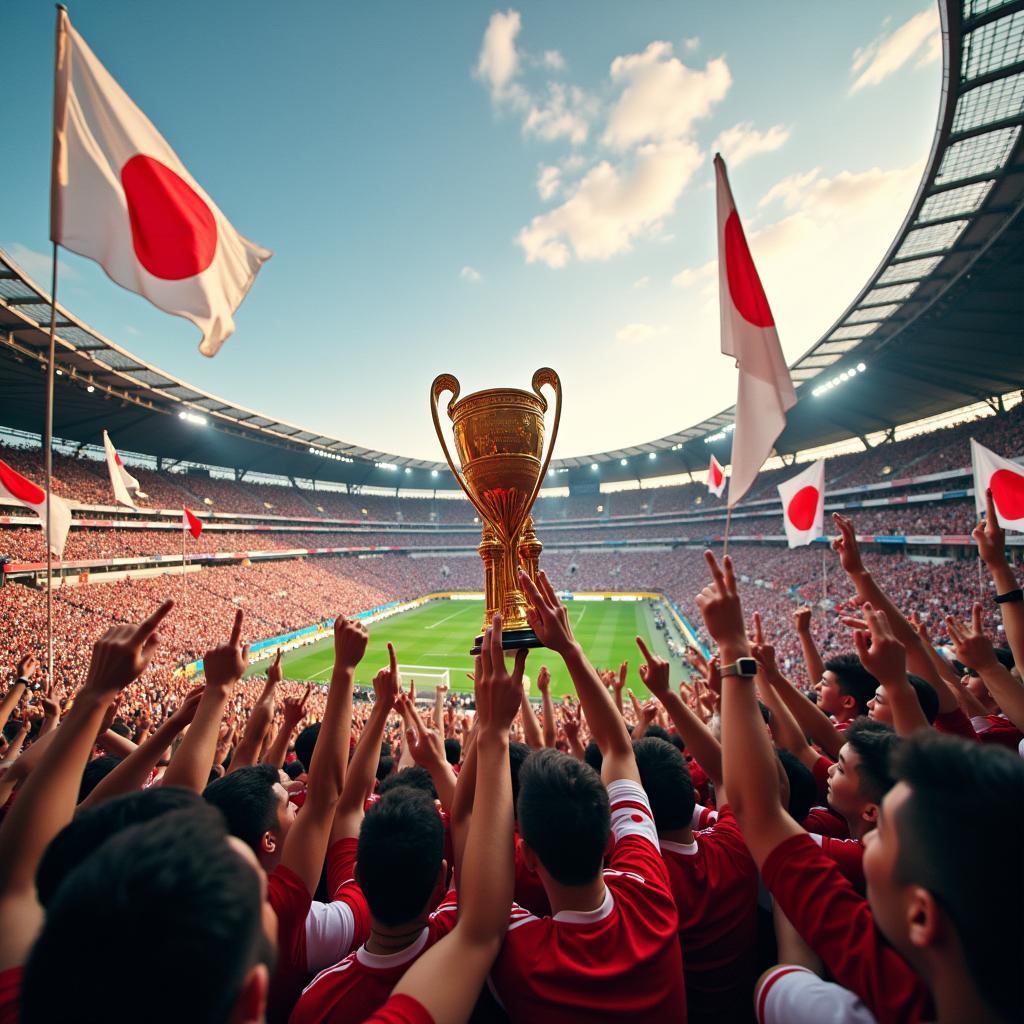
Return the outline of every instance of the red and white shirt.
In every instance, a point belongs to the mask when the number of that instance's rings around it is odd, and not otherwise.
[[[876,930],[873,914],[865,898],[856,893],[832,859],[825,854],[807,834],[800,834],[783,841],[769,854],[762,867],[762,878],[784,913],[802,937],[822,959],[836,981],[859,997],[882,1024],[909,1024],[934,1019],[928,990],[918,975]]]
[[[451,889],[436,911],[429,916],[428,922],[414,942],[403,950],[387,955],[370,953],[364,944],[340,962],[321,972],[303,992],[290,1018],[290,1024],[360,1024],[387,1002],[390,994],[409,966],[423,953],[454,928],[457,918],[456,893]]]
[[[852,1024],[877,1024],[877,1019],[855,994],[834,983],[825,981],[805,967],[794,965],[780,965],[765,976],[757,993],[755,1003],[758,1024]]]
[[[713,826],[695,833],[691,844],[679,844],[662,839],[660,844],[679,915],[678,931],[683,958],[688,1012],[691,1021],[717,1021],[723,1024],[749,1021],[751,992],[757,975],[757,914],[758,872],[730,808],[723,805]]]
[[[600,907],[590,911],[562,911],[552,917],[538,918],[514,904],[508,933],[491,973],[491,985],[512,1020],[541,1024],[588,1024],[634,1020],[686,1022],[686,1005],[676,908],[646,793],[638,783],[619,779],[608,786],[615,846],[604,874],[605,894]]]

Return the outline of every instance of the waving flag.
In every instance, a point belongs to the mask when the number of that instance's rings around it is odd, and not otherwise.
[[[103,439],[108,471],[116,501],[128,507],[137,508],[136,504],[130,492],[137,492],[141,490],[138,480],[128,473],[110,439],[108,433],[104,429]]]
[[[161,135],[102,65],[60,9],[58,27],[51,193],[51,241],[98,262],[115,283],[143,296],[163,311],[192,320],[203,333],[199,352],[212,357],[235,329],[233,315],[271,252],[242,237],[193,178]]]
[[[47,505],[49,504],[51,519],[51,551],[59,560],[62,556],[72,519],[71,509],[68,503],[56,495],[51,495],[48,503],[46,491],[17,472],[4,461],[0,459],[0,497],[8,498],[30,509],[40,517],[42,528],[46,528]]]
[[[721,497],[726,485],[726,480],[724,469],[713,454],[711,454],[707,482],[707,487],[710,492],[719,498]]]
[[[822,536],[825,487],[824,468],[826,463],[823,459],[815,462],[792,478],[778,485],[778,491],[782,502],[784,523],[789,549],[809,544],[817,537]]]
[[[796,404],[796,394],[782,352],[773,316],[749,250],[732,195],[724,162],[719,154],[715,158],[717,191],[721,351],[736,360],[739,377],[733,437],[728,506],[733,508],[748,491],[785,426],[787,410]]]
[[[182,524],[183,530],[187,530],[192,535],[194,539],[198,539],[202,532],[203,528],[202,522],[187,508],[183,508],[183,513]]]
[[[986,512],[985,494],[987,489],[991,489],[998,522],[1002,528],[1024,533],[1024,466],[1000,456],[978,443],[972,437],[971,445],[973,476],[976,507],[979,517]]]

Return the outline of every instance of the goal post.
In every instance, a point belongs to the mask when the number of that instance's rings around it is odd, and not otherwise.
[[[418,687],[421,682],[432,688],[440,683],[450,688],[450,670],[446,668],[435,666],[404,664],[400,664],[399,668],[402,675],[404,684],[408,684],[410,679],[416,680]]]

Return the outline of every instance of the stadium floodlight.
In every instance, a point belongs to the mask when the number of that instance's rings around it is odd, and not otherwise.
[[[856,368],[858,372],[863,373],[866,369],[866,365],[862,362],[858,363]]]
[[[204,426],[208,425],[208,421],[205,417],[186,410],[181,410],[179,413],[179,418],[194,425],[200,426]]]
[[[650,452],[648,455],[649,460],[655,460],[657,456],[657,452]]]
[[[620,465],[625,466],[628,464],[628,459],[624,458],[620,458]]]
[[[94,386],[90,384],[86,387],[87,393],[93,394],[95,390]]]
[[[595,463],[591,463],[590,467],[592,471],[597,471],[598,469],[598,465],[595,461]]]
[[[405,474],[411,474],[412,471],[410,466],[406,466],[404,470]]]
[[[438,470],[436,469],[432,469],[431,472],[431,476],[435,478],[438,476]]]

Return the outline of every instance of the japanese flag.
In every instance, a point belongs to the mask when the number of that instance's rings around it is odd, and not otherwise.
[[[203,529],[203,523],[188,509],[183,507],[183,513],[182,522],[183,530],[187,530],[192,535],[194,539],[198,539]]]
[[[103,439],[107,465],[115,500],[119,503],[132,508],[137,508],[136,504],[130,492],[137,492],[141,490],[138,480],[128,473],[112,443],[106,430],[103,430]]]
[[[47,504],[47,492],[17,472],[4,461],[0,459],[0,497],[11,499],[35,512],[41,519],[42,529],[46,529]],[[62,556],[72,519],[71,507],[67,502],[55,495],[51,495],[49,500],[51,540],[51,551],[59,560]]]
[[[1024,465],[999,456],[971,438],[973,477],[976,507],[980,518],[986,511],[985,493],[987,489],[991,489],[998,522],[1002,528],[1024,533]]]
[[[815,462],[795,476],[777,486],[782,503],[784,523],[789,548],[807,545],[823,534],[823,520],[825,484],[824,475],[825,459]]]
[[[143,296],[163,311],[192,320],[203,333],[199,352],[212,357],[235,329],[233,315],[271,252],[242,237],[193,178],[157,130],[101,64],[61,9],[58,14],[51,196],[51,241],[98,262],[115,283]]]
[[[725,488],[726,480],[724,469],[713,454],[710,457],[710,461],[707,480],[707,487],[709,492],[720,498]]]

